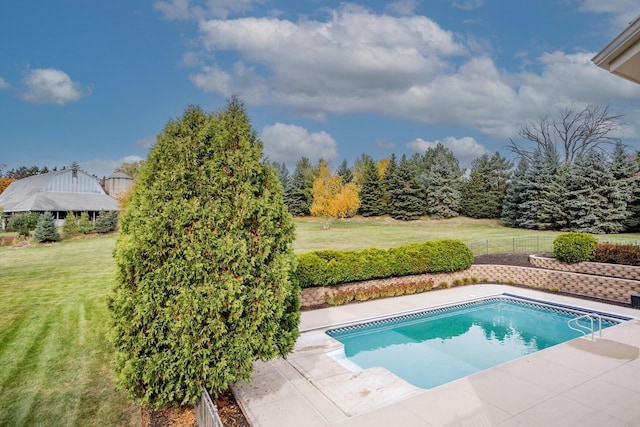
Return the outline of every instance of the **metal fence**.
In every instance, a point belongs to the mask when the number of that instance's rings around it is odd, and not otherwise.
[[[498,239],[469,241],[465,242],[472,251],[474,255],[482,255],[504,253],[549,253],[553,252],[553,242],[557,236],[547,235],[507,238]],[[604,235],[602,236],[594,236],[601,242],[638,245],[639,241],[636,239],[626,239],[622,237],[609,237]]]
[[[201,397],[196,405],[196,419],[198,427],[223,427],[223,425],[218,414],[218,411],[209,394],[204,388]]]

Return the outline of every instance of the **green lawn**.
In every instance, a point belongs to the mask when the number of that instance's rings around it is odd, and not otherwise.
[[[137,406],[127,403],[124,394],[114,390],[111,366],[113,350],[108,341],[108,314],[106,300],[114,281],[114,262],[112,256],[115,236],[24,247],[0,247],[0,425],[25,425],[106,426],[134,424],[140,420]],[[550,242],[557,233],[504,228],[496,221],[459,218],[439,221],[429,220],[403,222],[385,218],[366,219],[360,218],[333,222],[330,230],[323,230],[321,221],[309,218],[297,219],[296,253],[329,248],[339,249],[386,248],[403,244],[441,238],[457,238],[466,242],[489,240],[492,249],[508,250],[514,237],[548,236]],[[608,236],[608,238],[640,239],[640,235]]]
[[[532,246],[534,252],[537,243],[550,245],[559,232],[509,228],[502,226],[498,220],[474,219],[461,217],[443,220],[420,220],[407,222],[395,220],[388,217],[366,218],[356,217],[351,219],[333,221],[329,230],[323,230],[321,220],[313,218],[296,219],[297,231],[294,247],[297,253],[329,248],[338,249],[360,249],[372,247],[385,248],[396,246],[406,243],[437,239],[459,239],[467,243],[472,242],[484,245],[488,241],[489,252],[513,252],[514,238],[516,239],[516,247],[525,238],[527,244]],[[603,235],[598,238],[615,241],[640,241],[640,234]]]
[[[111,255],[116,237],[111,237],[79,240],[22,248],[0,248],[0,425],[103,426],[128,425],[136,416],[136,407],[127,403],[124,395],[113,388],[111,362],[113,350],[108,341],[108,315],[106,300],[114,281],[114,262]]]

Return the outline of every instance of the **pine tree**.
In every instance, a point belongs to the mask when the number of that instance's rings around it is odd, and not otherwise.
[[[117,226],[117,217],[114,212],[110,211],[108,212],[100,211],[96,219],[95,224],[95,231],[98,233],[108,233],[115,230]]]
[[[291,214],[297,216],[306,216],[310,214],[310,209],[313,202],[312,188],[314,180],[317,176],[317,172],[306,157],[303,157],[297,162],[295,171],[289,178],[285,192],[285,203]]]
[[[153,406],[194,404],[205,387],[215,397],[231,383],[251,378],[254,360],[267,360],[291,352],[298,334],[299,312],[299,289],[292,283],[294,223],[283,202],[282,187],[273,169],[262,160],[262,143],[258,140],[241,103],[233,98],[224,110],[216,114],[208,114],[196,107],[189,107],[181,118],[167,124],[141,170],[128,207],[122,214],[121,229],[116,245],[117,282],[115,292],[109,303],[113,319],[112,337],[116,350],[116,382],[134,400]]]
[[[533,158],[533,162],[525,175],[524,184],[522,195],[521,214],[518,225],[524,228],[544,230],[553,230],[565,228],[566,218],[563,205],[564,201],[565,188],[564,179],[565,175],[561,170],[556,150],[552,147],[546,151],[537,150]]]
[[[369,156],[363,155],[363,171],[360,186],[360,197],[361,203],[360,208],[360,212],[364,217],[384,215],[385,211],[384,200],[383,195],[382,180],[378,171],[378,167],[373,159]]]
[[[464,215],[474,218],[500,218],[502,210],[502,206],[509,177],[509,171],[512,167],[512,163],[508,161],[497,152],[490,157],[486,153],[473,161],[469,179],[463,186],[461,193],[461,208]]]
[[[271,162],[270,164],[275,170],[283,188],[286,188],[287,184],[288,184],[289,172],[285,163]]]
[[[389,164],[387,180],[388,184],[389,198],[389,213],[392,218],[406,221],[418,219],[424,211],[423,195],[421,186],[418,182],[414,163],[413,163],[403,155],[399,164],[395,165],[395,157],[393,157]]]
[[[526,175],[529,167],[528,161],[523,157],[519,162],[517,167],[507,185],[505,196],[503,201],[501,218],[504,225],[510,227],[520,227],[520,220],[522,216],[521,206],[526,200],[523,195],[525,184]]]
[[[82,234],[87,234],[92,233],[95,229],[94,225],[91,221],[87,212],[82,212],[80,216],[80,217],[78,225],[78,231]]]
[[[347,184],[353,181],[354,176],[352,172],[351,168],[348,167],[348,164],[346,159],[345,158],[336,172],[338,176],[342,177],[343,183]]]
[[[617,143],[612,156],[610,168],[616,182],[617,191],[615,195],[617,200],[614,203],[617,207],[625,211],[625,218],[623,221],[624,231],[636,231],[640,226],[640,179],[638,163],[627,153],[623,144]]]
[[[423,191],[426,195],[425,204],[426,210],[426,214],[436,218],[449,218],[458,216],[460,209],[462,178],[463,173],[454,154],[440,143],[434,148],[430,148],[425,152],[422,162],[424,169],[420,177],[423,187]]]
[[[55,242],[60,240],[60,236],[57,229],[55,224],[55,220],[53,216],[50,212],[46,212],[38,218],[38,222],[34,231],[34,241],[39,243],[46,242]]]
[[[69,211],[66,216],[63,223],[62,229],[64,237],[68,238],[79,233],[78,226],[76,222],[76,218],[73,212]]]
[[[570,230],[591,233],[616,233],[624,230],[624,223],[627,218],[626,204],[622,203],[618,197],[619,189],[613,173],[603,154],[595,151],[589,151],[586,155],[579,157],[574,163],[570,169],[567,182],[567,190],[565,206],[568,217],[568,226]]]

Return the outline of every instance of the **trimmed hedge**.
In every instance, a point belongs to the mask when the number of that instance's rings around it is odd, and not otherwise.
[[[593,261],[597,262],[618,264],[636,266],[640,266],[640,246],[629,244],[598,243],[593,250]]]
[[[554,241],[553,244],[554,257],[558,260],[569,263],[575,263],[589,261],[593,259],[593,251],[598,241],[593,236],[587,233],[576,232],[560,234]]]
[[[304,254],[298,256],[298,264],[295,276],[301,287],[326,286],[367,280],[427,273],[448,272],[463,270],[471,266],[474,258],[471,250],[463,242],[456,240],[435,240],[422,243],[414,243],[386,250],[376,249],[368,249],[360,251],[342,251],[328,250],[316,251]]]

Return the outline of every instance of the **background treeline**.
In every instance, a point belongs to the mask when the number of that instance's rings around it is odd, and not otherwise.
[[[365,217],[387,215],[399,220],[411,220],[426,216],[434,218],[449,218],[461,215],[476,218],[501,218],[505,225],[512,227],[546,230],[582,231],[592,233],[615,233],[638,230],[640,226],[640,181],[637,155],[628,153],[622,143],[617,143],[610,155],[594,149],[586,151],[571,162],[562,162],[554,149],[536,150],[531,159],[521,158],[516,165],[498,152],[491,155],[485,154],[473,161],[469,172],[461,168],[454,154],[448,149],[440,144],[424,153],[377,161],[365,153],[350,168],[344,160],[335,173],[345,181],[357,183],[360,206],[357,212]],[[308,216],[314,201],[312,187],[319,174],[319,167],[303,157],[299,160],[293,173],[289,174],[283,164],[275,165],[285,190],[285,203],[292,214],[298,216]]]
[[[514,163],[499,153],[485,154],[473,161],[468,171],[461,168],[453,152],[441,144],[410,157],[393,155],[388,159],[377,161],[367,154],[361,155],[351,168],[344,160],[334,173],[346,183],[355,182],[360,201],[357,213],[366,216],[388,215],[399,220],[411,220],[426,216],[434,218],[449,218],[462,215],[474,218],[501,218],[506,226],[543,230],[581,231],[591,233],[615,233],[640,230],[640,179],[637,153],[628,153],[618,137],[622,116],[610,114],[608,109],[590,105],[581,110],[567,109],[557,117],[543,117],[538,121],[523,125],[518,134],[523,142],[511,141],[507,148],[517,156]],[[318,178],[322,160],[316,166],[304,157],[297,162],[294,172],[289,174],[284,164],[273,164],[285,189],[285,203],[292,214],[298,216],[310,215],[314,201],[313,184]]]
[[[364,153],[350,167],[345,159],[333,172],[323,159],[314,164],[303,156],[290,174],[285,164],[272,162],[285,191],[284,200],[289,211],[296,216],[325,216],[327,228],[329,217],[347,217],[359,214],[365,217],[387,215],[399,220],[411,220],[426,216],[434,218],[450,218],[460,215],[476,218],[501,218],[504,224],[511,227],[545,230],[579,231],[591,233],[615,233],[640,230],[640,185],[638,155],[627,151],[620,140],[621,116],[609,113],[608,108],[590,105],[580,110],[566,109],[556,117],[545,116],[520,128],[518,141],[511,140],[507,147],[516,156],[512,162],[498,152],[483,155],[473,161],[469,170],[462,169],[453,152],[441,144],[410,156],[403,155],[377,160]],[[23,166],[0,175],[0,193],[3,189],[3,182],[50,171],[46,168]],[[142,162],[124,164],[116,170],[136,176]]]

